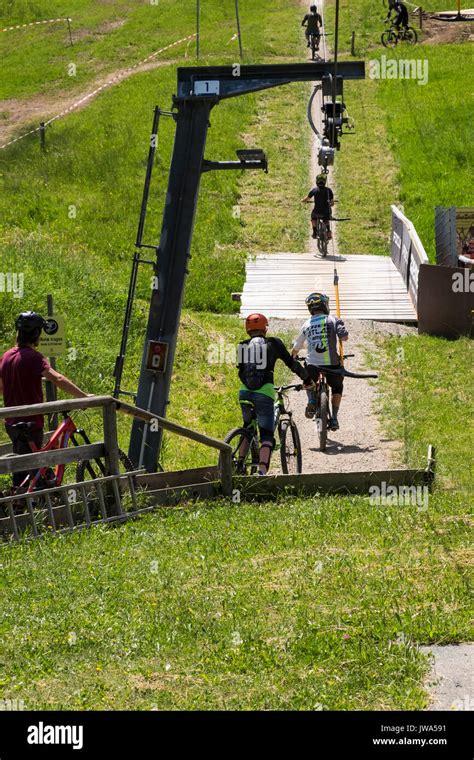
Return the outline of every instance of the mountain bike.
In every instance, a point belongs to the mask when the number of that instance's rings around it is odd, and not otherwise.
[[[322,257],[326,257],[328,252],[328,245],[330,228],[329,227],[329,221],[341,221],[350,220],[349,217],[336,218],[331,216],[326,222],[322,216],[315,216],[317,222],[315,230],[318,249],[322,255]]]
[[[312,60],[315,60],[318,56],[317,54],[319,50],[321,35],[319,32],[309,32],[309,40],[311,51]]]
[[[314,418],[319,441],[319,447],[321,451],[325,451],[326,447],[330,416],[329,409],[329,388],[324,367],[319,367],[319,373],[317,379],[310,384],[304,386],[306,390],[310,390],[314,393],[315,399],[315,413]],[[330,368],[331,374],[341,374],[345,377],[349,377],[361,379],[368,378],[376,378],[379,376],[374,373],[354,373],[347,370],[342,366],[338,368]],[[355,354],[346,354],[345,358],[352,358]],[[303,362],[305,358],[297,356],[297,360]]]
[[[414,28],[408,27],[397,28],[392,22],[389,27],[385,30],[381,36],[382,45],[387,48],[395,48],[399,42],[406,42],[412,45],[417,44],[417,34]]]
[[[292,384],[288,385],[275,387],[276,397],[274,407],[274,429],[277,433],[279,441],[275,447],[280,453],[281,468],[284,474],[300,474],[302,470],[302,451],[299,433],[292,412],[287,403],[287,391],[292,390],[300,391],[304,388],[302,384]],[[252,417],[249,425],[231,430],[223,440],[232,446],[233,471],[235,475],[253,475],[257,473],[259,462],[258,428],[256,411],[253,402],[249,401],[240,402],[252,408]],[[243,449],[246,453],[243,457],[241,453]]]
[[[84,429],[77,427],[68,412],[64,412],[62,421],[44,446],[39,448],[32,442],[30,434],[36,423],[31,422],[20,422],[10,426],[17,431],[20,439],[29,445],[32,453],[43,452],[59,449],[64,449],[71,445],[76,446],[83,444],[90,444],[91,442]],[[65,464],[57,464],[54,469],[47,466],[28,473],[20,485],[15,489],[15,493],[29,493],[62,485],[65,468]],[[76,468],[76,482],[82,482],[87,479],[95,479],[106,475],[105,463],[102,459],[98,458],[93,460],[83,460],[78,462]],[[131,471],[135,468],[124,452],[119,449],[119,459],[125,471]]]

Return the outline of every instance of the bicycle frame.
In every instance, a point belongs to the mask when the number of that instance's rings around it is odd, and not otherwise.
[[[30,448],[33,453],[50,451],[56,449],[67,448],[69,440],[77,430],[76,426],[71,417],[67,416],[54,432],[47,443],[43,447],[39,448],[31,441],[29,441]],[[28,484],[27,492],[30,493],[34,491],[40,478],[45,476],[49,467],[42,467],[33,474],[29,473],[21,483],[20,488],[26,488]],[[57,485],[61,485],[64,474],[65,466],[63,463],[55,466],[55,476]]]

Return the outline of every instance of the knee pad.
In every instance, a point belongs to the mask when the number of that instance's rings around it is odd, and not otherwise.
[[[276,442],[275,438],[272,431],[265,429],[260,428],[260,444],[261,446],[265,445],[269,446],[273,450],[274,450]]]

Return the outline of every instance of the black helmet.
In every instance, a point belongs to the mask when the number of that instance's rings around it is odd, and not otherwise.
[[[316,5],[311,5],[310,8],[310,12],[315,13],[317,12],[317,8]]]
[[[322,311],[328,315],[329,313],[329,299],[327,295],[323,293],[317,292],[313,292],[304,300],[311,314],[314,311]]]
[[[38,313],[31,311],[20,313],[15,322],[15,326],[17,330],[27,334],[34,334],[38,329],[40,333],[45,324],[44,318]]]
[[[327,183],[327,177],[325,174],[321,173],[322,174],[317,175],[316,179],[316,183],[318,186],[321,185],[326,185]]]

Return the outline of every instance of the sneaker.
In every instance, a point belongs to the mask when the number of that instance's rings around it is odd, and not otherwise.
[[[337,418],[333,417],[331,417],[329,421],[328,427],[330,431],[335,431],[339,429],[339,424]]]
[[[269,473],[266,472],[263,472],[263,470],[259,469],[257,471],[257,475],[260,476],[265,476]]]
[[[311,419],[314,417],[316,409],[316,402],[314,401],[309,401],[307,405],[305,410],[305,414],[306,418]]]

